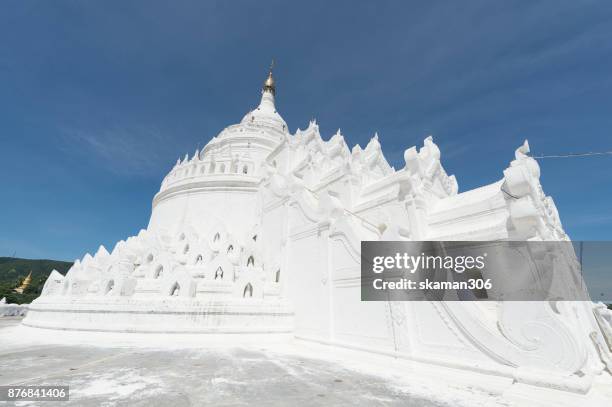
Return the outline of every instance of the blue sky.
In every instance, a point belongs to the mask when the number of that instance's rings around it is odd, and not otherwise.
[[[0,26],[0,150],[2,159],[0,213],[0,255],[71,260],[134,234],[148,223],[152,198],[164,176],[179,156],[195,151],[226,126],[237,121],[258,102],[260,86],[272,57],[277,60],[277,106],[293,132],[316,116],[325,139],[340,128],[350,144],[364,144],[377,131],[389,162],[399,168],[403,165],[403,150],[432,135],[441,148],[444,167],[457,177],[461,192],[499,179],[525,137],[529,140],[534,154],[612,150],[612,3],[584,1],[351,2],[183,1],[48,1],[8,0],[1,3]],[[612,157],[541,160],[543,186],[558,206],[565,229],[573,239],[612,240]]]

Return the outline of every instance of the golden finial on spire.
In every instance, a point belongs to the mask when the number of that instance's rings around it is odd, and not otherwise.
[[[263,90],[264,92],[268,91],[274,95],[275,93],[275,83],[272,72],[273,72],[274,64],[274,60],[273,58],[270,67],[268,76],[264,83]]]

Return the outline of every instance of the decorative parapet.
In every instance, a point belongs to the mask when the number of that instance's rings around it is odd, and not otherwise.
[[[545,195],[540,182],[540,168],[536,160],[528,156],[530,149],[526,139],[523,144],[515,152],[515,158],[504,172],[504,182],[501,190],[506,194],[511,220],[520,236],[526,238],[536,238],[544,240],[569,240],[564,231],[556,207],[552,198]]]
[[[441,165],[439,148],[433,141],[433,136],[428,136],[424,141],[424,146],[417,152],[416,147],[412,147],[404,151],[405,166],[404,171],[409,174],[412,183],[414,194],[418,195],[426,191],[430,191],[440,198],[457,194],[458,190],[458,185],[454,175],[449,176]]]

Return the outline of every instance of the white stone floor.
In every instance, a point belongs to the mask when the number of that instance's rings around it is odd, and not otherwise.
[[[2,318],[0,322],[0,385],[70,385],[70,402],[17,402],[16,406],[173,406],[399,406],[457,406],[506,405],[495,397],[472,390],[451,388],[439,383],[423,381],[419,382],[400,375],[396,377],[373,374],[366,369],[355,368],[311,352],[291,349],[291,344],[225,344],[210,346],[176,346],[175,337],[168,335],[156,339],[155,345],[151,347],[134,344],[101,334],[85,334],[79,336],[69,332],[37,330],[20,326],[20,319]],[[167,347],[160,346],[159,340],[167,342]]]

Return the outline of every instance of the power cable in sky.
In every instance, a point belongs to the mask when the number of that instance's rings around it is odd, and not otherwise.
[[[550,155],[530,156],[535,159],[554,158],[569,158],[580,157],[595,156],[608,155],[612,155],[612,151],[605,151],[601,152],[593,152],[577,153],[573,153],[558,155]]]

